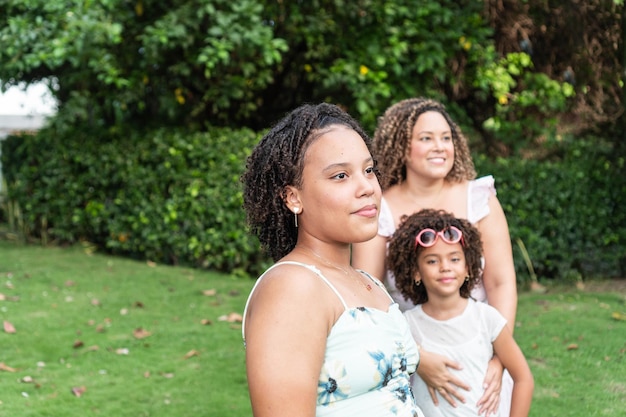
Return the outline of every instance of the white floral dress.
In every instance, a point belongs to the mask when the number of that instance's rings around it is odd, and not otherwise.
[[[326,283],[342,302],[345,310],[336,322],[327,337],[325,357],[318,382],[316,416],[405,417],[424,417],[421,411],[416,404],[410,386],[410,375],[415,372],[419,361],[419,354],[407,323],[396,303],[391,303],[388,311],[365,307],[349,307],[336,289],[315,266],[294,262],[283,262],[303,266],[314,272]],[[385,289],[381,282],[363,272],[370,279],[381,288]],[[265,274],[262,274],[252,290],[251,295]],[[246,329],[243,322],[242,333]]]

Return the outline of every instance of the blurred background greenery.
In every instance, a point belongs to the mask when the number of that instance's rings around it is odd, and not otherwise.
[[[626,117],[624,112],[625,24],[623,0],[520,0],[484,1],[356,0],[267,1],[261,0],[197,0],[187,1],[109,0],[105,1],[5,0],[0,15],[0,76],[2,90],[18,84],[46,83],[59,104],[57,113],[35,134],[15,134],[0,141],[4,184],[0,189],[0,217],[5,236],[26,241],[61,244],[88,242],[102,251],[134,258],[210,269],[242,276],[259,273],[268,263],[254,239],[247,234],[238,180],[250,150],[268,126],[300,103],[326,101],[342,105],[372,133],[378,118],[391,103],[408,97],[429,96],[443,101],[470,139],[479,175],[494,174],[499,197],[508,216],[519,282],[535,279],[580,280],[596,277],[624,277],[626,266],[626,176],[624,172]]]

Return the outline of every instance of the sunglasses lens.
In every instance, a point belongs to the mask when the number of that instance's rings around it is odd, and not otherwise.
[[[429,246],[433,244],[437,236],[435,232],[429,230],[425,230],[420,234],[419,238],[420,244],[425,247]]]
[[[443,231],[443,236],[446,241],[451,243],[460,241],[460,235],[458,231],[456,229],[448,228],[447,230]]]

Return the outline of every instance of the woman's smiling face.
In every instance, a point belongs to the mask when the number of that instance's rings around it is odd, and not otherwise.
[[[443,115],[435,111],[428,111],[419,116],[413,128],[407,159],[407,173],[411,171],[418,175],[433,178],[445,178],[452,168],[454,163],[455,152],[451,128]]]

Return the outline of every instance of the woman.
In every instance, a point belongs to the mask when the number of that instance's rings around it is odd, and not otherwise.
[[[346,416],[421,416],[410,389],[409,375],[415,371],[420,356],[405,319],[380,282],[350,266],[350,243],[367,241],[377,234],[381,193],[367,135],[351,117],[333,104],[302,105],[283,119],[260,141],[249,158],[244,176],[244,205],[251,228],[276,263],[259,278],[251,292],[246,306],[242,331],[246,348],[246,365],[252,409],[255,417]]]
[[[404,215],[410,215],[424,208],[438,209],[453,213],[457,217],[467,219],[477,227],[482,235],[484,247],[484,265],[482,281],[472,292],[472,297],[480,301],[486,301],[504,315],[513,332],[517,303],[516,278],[506,216],[496,196],[493,177],[489,176],[475,179],[476,174],[466,139],[440,102],[423,98],[413,98],[401,101],[391,106],[380,120],[374,136],[373,151],[382,172],[381,184],[383,191],[378,235],[374,239],[354,246],[352,264],[376,277],[384,277],[388,289],[404,311],[415,306],[399,293],[395,286],[395,279],[386,267],[387,244]],[[451,404],[466,400],[459,388],[469,390],[468,384],[451,374],[448,368],[460,369],[460,364],[434,353],[422,350],[419,375],[428,384],[433,401],[437,402],[435,389]],[[481,411],[495,411],[501,402],[503,415],[508,415],[510,386],[501,392],[507,396],[500,401],[503,367],[496,356],[490,363],[485,380],[485,391],[479,402]]]

